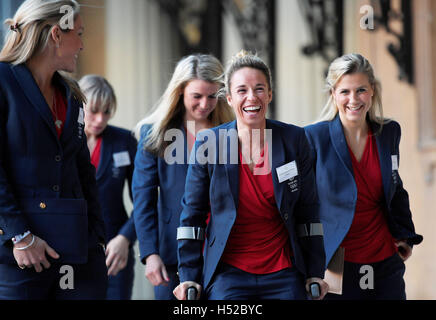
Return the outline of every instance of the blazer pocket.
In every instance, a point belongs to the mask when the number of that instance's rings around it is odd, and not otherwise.
[[[87,262],[88,252],[88,226],[87,205],[86,200],[80,199],[47,199],[42,201],[34,199],[20,199],[19,204],[21,209],[26,218],[31,232],[42,239],[61,256],[56,262],[72,264],[82,264]]]

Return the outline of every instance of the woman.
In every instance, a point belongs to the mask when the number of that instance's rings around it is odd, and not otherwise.
[[[198,136],[195,147],[196,156],[188,172],[178,235],[179,272],[181,284],[173,292],[179,300],[186,300],[186,290],[190,287],[196,287],[199,296],[205,287],[205,298],[213,300],[278,299],[305,299],[309,284],[316,281],[321,287],[321,300],[327,291],[327,285],[322,279],[324,275],[324,258],[322,229],[317,216],[318,203],[315,186],[315,180],[309,156],[309,150],[303,129],[265,118],[272,95],[271,71],[259,57],[242,51],[234,59],[225,73],[226,96],[236,115],[236,121],[220,126]],[[202,154],[207,143],[207,162],[202,160]],[[208,212],[210,212],[210,220],[205,231]],[[218,137],[212,145],[213,137]]]
[[[331,299],[405,299],[405,286],[403,278],[405,267],[403,261],[407,260],[412,253],[412,245],[422,242],[422,236],[415,233],[409,206],[408,194],[404,189],[398,172],[399,158],[400,127],[397,122],[384,119],[381,98],[381,88],[367,59],[358,54],[349,54],[336,59],[330,66],[326,82],[331,96],[325,108],[324,121],[307,127],[306,133],[316,158],[316,175],[320,205],[320,216],[325,230],[325,248],[328,263],[335,252],[344,252],[343,288],[341,296],[327,295]],[[364,290],[365,286],[361,286],[361,278],[366,274],[361,272],[361,267],[369,265],[373,271],[374,279],[362,279],[369,283],[374,283],[374,290]]]
[[[233,119],[233,114],[227,104],[216,96],[220,86],[219,78],[223,71],[221,63],[212,55],[191,55],[179,61],[164,94],[160,99],[153,113],[140,122],[141,136],[135,161],[135,168],[132,187],[134,202],[134,216],[140,251],[140,259],[146,266],[145,275],[155,288],[155,300],[173,300],[172,290],[178,285],[177,268],[177,246],[176,235],[181,209],[181,199],[185,189],[185,180],[188,164],[189,153],[195,139],[195,135],[201,130],[215,126]],[[173,145],[181,147],[173,149]],[[172,142],[173,136],[177,140]]]
[[[75,72],[78,55],[83,48],[82,38],[83,26],[79,11],[79,6],[74,0],[27,0],[18,9],[13,19],[5,20],[10,27],[4,47],[0,54],[0,103],[1,131],[0,158],[0,299],[104,299],[107,283],[104,249],[105,237],[103,220],[98,202],[94,168],[91,164],[85,136],[82,105],[84,98],[77,84],[59,72]],[[73,26],[67,23],[69,16],[65,17],[65,8],[71,9]]]
[[[134,261],[133,244],[136,239],[133,217],[128,217],[124,204],[123,196],[124,186],[127,181],[131,193],[131,185],[134,167],[134,158],[136,153],[137,141],[129,131],[108,125],[109,120],[114,116],[117,104],[116,98],[113,88],[106,79],[96,75],[87,75],[78,82],[87,100],[85,107],[85,131],[92,164],[96,167],[96,176],[100,202],[105,223],[108,242],[106,249],[106,262],[109,278],[107,296],[108,300],[131,300],[134,275]]]

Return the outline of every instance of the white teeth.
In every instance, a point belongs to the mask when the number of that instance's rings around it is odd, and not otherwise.
[[[257,107],[248,107],[242,109],[245,111],[258,111],[262,108],[259,106],[255,106]]]
[[[352,107],[348,106],[348,110],[349,109],[353,111],[359,110],[362,106]]]

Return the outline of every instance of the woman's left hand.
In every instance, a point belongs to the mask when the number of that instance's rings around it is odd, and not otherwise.
[[[116,276],[120,271],[126,267],[128,258],[129,250],[129,245],[130,243],[128,239],[122,235],[118,235],[111,240],[108,244],[106,248],[106,264],[108,268],[108,276]]]
[[[395,244],[398,248],[398,253],[401,258],[405,261],[412,255],[412,251],[414,249],[408,245],[405,241],[399,241],[395,242]]]

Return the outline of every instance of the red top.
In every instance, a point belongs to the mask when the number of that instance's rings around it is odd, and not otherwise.
[[[54,102],[52,111],[53,119],[55,123],[55,126],[59,139],[61,135],[63,130],[66,119],[67,111],[67,102],[60,90],[56,89],[55,90]]]
[[[351,156],[355,179],[358,192],[354,218],[351,226],[341,246],[345,248],[345,261],[364,264],[381,261],[393,255],[397,250],[392,236],[389,230],[386,219],[386,210],[384,206],[384,192],[376,140],[370,131],[361,161],[359,163],[350,148],[349,151]]]
[[[92,153],[91,158],[91,160],[92,166],[93,164],[96,169],[97,172],[98,168],[100,161],[101,155],[102,137],[100,137],[97,139],[97,143]]]
[[[236,220],[231,232],[225,249],[222,257],[222,261],[249,273],[258,274],[266,274],[275,272],[292,266],[290,258],[290,248],[289,235],[278,210],[275,199],[273,182],[271,172],[266,175],[254,175],[250,170],[248,165],[243,163],[241,151],[240,153],[239,180],[240,185],[239,192],[239,203]],[[264,167],[262,158],[256,166],[258,168]],[[267,157],[262,156],[266,161],[266,166],[269,166]]]

